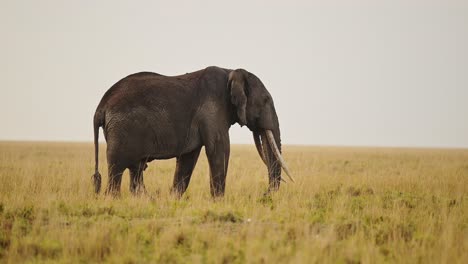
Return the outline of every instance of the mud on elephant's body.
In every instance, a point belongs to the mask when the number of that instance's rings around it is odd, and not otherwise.
[[[230,147],[228,130],[232,124],[246,125],[253,133],[257,150],[268,168],[270,191],[279,188],[281,177],[281,165],[288,174],[284,161],[281,157],[281,141],[279,124],[272,98],[260,80],[253,74],[242,69],[232,70],[215,67],[209,67],[202,70],[178,76],[170,77],[148,72],[137,73],[124,78],[111,87],[104,95],[96,110],[94,118],[95,172],[93,176],[96,194],[100,191],[101,177],[98,171],[98,143],[99,127],[103,127],[104,135],[107,142],[107,155],[109,178],[106,193],[119,194],[123,170],[128,168],[130,172],[130,189],[133,194],[144,190],[143,173],[147,162],[157,159],[177,158],[177,162],[172,190],[181,196],[186,190],[202,146],[205,146],[210,169],[210,179],[211,195],[216,196],[224,195],[225,181],[229,161]]]

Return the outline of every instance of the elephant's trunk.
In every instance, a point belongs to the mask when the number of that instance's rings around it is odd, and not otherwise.
[[[294,181],[290,173],[286,163],[283,158],[281,154],[281,142],[279,134],[279,129],[275,129],[275,131],[269,130],[264,130],[259,133],[255,131],[253,135],[256,147],[259,154],[268,169],[270,189],[278,189],[281,180],[285,181],[281,178],[281,167],[284,170],[293,183]]]

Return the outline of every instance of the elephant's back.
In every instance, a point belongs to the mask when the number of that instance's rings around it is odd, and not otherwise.
[[[104,111],[110,110],[117,111],[126,111],[130,108],[141,106],[147,106],[151,108],[172,107],[179,105],[187,105],[187,99],[194,98],[195,88],[201,71],[178,76],[166,76],[151,72],[141,72],[130,75],[120,80],[107,91],[102,98],[97,110]]]

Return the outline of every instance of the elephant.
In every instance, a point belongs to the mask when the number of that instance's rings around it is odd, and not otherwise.
[[[233,70],[212,66],[201,70],[176,76],[167,76],[150,72],[141,72],[129,75],[116,83],[104,94],[95,112],[94,119],[95,172],[93,176],[94,190],[97,195],[101,188],[101,176],[98,170],[98,150],[99,128],[102,127],[107,144],[108,182],[105,194],[119,195],[122,176],[125,169],[130,169],[130,192],[135,195],[146,191],[143,180],[143,174],[148,162],[154,160],[176,158],[176,167],[171,192],[179,196],[183,195],[188,186],[202,147],[204,146],[210,169],[210,192],[212,197],[224,196],[230,149],[229,128],[236,123],[249,128],[252,132],[258,154],[268,168],[269,184],[268,191],[278,190],[281,180],[281,166],[292,181],[294,181],[281,154],[281,140],[279,124],[272,97],[258,77],[243,69]]]

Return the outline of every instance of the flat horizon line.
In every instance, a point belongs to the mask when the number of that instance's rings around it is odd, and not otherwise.
[[[294,143],[290,144],[286,143],[285,145],[283,142],[282,146],[301,147],[305,147],[328,148],[370,148],[403,149],[421,149],[452,150],[468,150],[468,147],[440,146],[418,146],[396,145],[357,145],[321,144],[300,144]],[[63,140],[10,140],[0,139],[0,143],[42,143],[61,144],[65,143],[72,144],[93,144],[93,141],[89,141],[69,140],[71,141]],[[250,143],[231,143],[231,145],[248,146],[254,146],[254,142]],[[99,141],[99,145],[106,144],[106,142]]]

